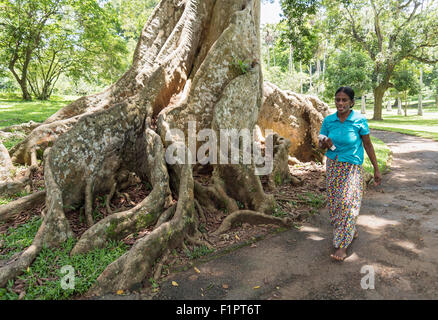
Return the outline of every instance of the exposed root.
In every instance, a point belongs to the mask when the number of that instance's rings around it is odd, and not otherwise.
[[[156,269],[153,276],[154,280],[158,281],[161,275],[162,271],[162,269],[164,264],[167,260],[169,256],[170,252],[170,250],[167,250],[160,260],[156,267]]]
[[[274,224],[286,227],[290,227],[291,220],[287,218],[282,219],[277,217],[267,215],[259,212],[248,210],[239,210],[227,216],[224,220],[221,225],[212,235],[218,235],[223,233],[229,230],[237,223],[262,224]]]
[[[235,200],[227,195],[222,185],[218,183],[218,179],[214,179],[215,183],[210,186],[203,186],[199,183],[195,181],[195,188],[196,198],[199,202],[197,204],[202,203],[202,206],[209,208],[210,210],[214,210],[216,207],[225,208],[229,212],[233,212],[239,209],[236,200]]]
[[[5,221],[15,217],[18,213],[26,211],[31,209],[34,207],[44,203],[45,199],[46,193],[45,191],[40,191],[23,197],[4,205],[0,206],[0,221]]]
[[[19,254],[9,261],[8,261],[6,265],[0,268],[0,287],[5,287],[9,279],[11,279],[17,276],[23,272],[33,261],[42,249],[42,242],[40,238],[41,236],[37,240],[37,238],[33,241],[32,245],[20,254]]]
[[[85,214],[86,220],[88,227],[91,227],[94,223],[92,214],[93,210],[93,191],[92,193],[93,184],[92,180],[88,179],[87,182],[85,190]]]
[[[6,127],[1,129],[1,131],[6,132],[13,132],[20,131],[26,133],[24,134],[29,134],[30,132],[36,128],[41,125],[41,123],[35,122],[31,120],[31,121],[17,125],[14,125]]]
[[[164,211],[160,216],[155,226],[155,228],[157,228],[162,224],[166,222],[171,219],[174,214],[176,210],[177,205],[175,203]]]
[[[117,184],[117,182],[114,182],[108,195],[106,198],[105,205],[106,209],[109,215],[113,213],[111,208],[110,205],[112,198],[113,197],[116,190]]]
[[[24,177],[19,180],[15,181],[0,183],[0,194],[3,195],[8,196],[16,194],[22,191],[23,191],[30,181],[29,178]]]
[[[200,219],[202,223],[206,223],[207,219],[206,221],[206,215],[205,217],[204,211],[202,207],[196,199],[194,200],[196,208],[196,209],[198,213],[199,219]]]
[[[148,168],[152,169],[149,178],[153,188],[150,194],[141,202],[134,207],[126,211],[116,212],[99,221],[86,231],[72,250],[71,254],[84,253],[96,247],[102,247],[108,239],[118,240],[122,239],[130,233],[146,228],[155,224],[166,206],[167,207],[171,199],[171,195],[169,185],[169,178],[165,164],[164,149],[159,136],[148,128],[145,141],[146,143],[146,153],[151,155],[145,163],[147,168],[144,171]]]
[[[10,261],[0,269],[0,287],[4,287],[9,280],[19,275],[30,265],[41,250],[43,245],[52,246],[58,245],[74,235],[73,234],[65,217],[63,209],[62,195],[59,189],[54,186],[55,182],[54,182],[51,170],[48,164],[50,157],[48,153],[45,153],[45,177],[46,185],[49,185],[51,192],[47,194],[46,200],[47,212],[41,225],[31,245],[16,258]]]
[[[193,192],[193,182],[191,166],[185,165],[182,173],[176,212],[172,220],[163,224],[147,236],[138,240],[130,250],[108,266],[98,278],[96,284],[90,289],[89,294],[98,295],[107,292],[114,292],[118,290],[134,289],[138,287],[151,271],[156,260],[163,255],[166,250],[171,250],[180,245],[186,235],[193,227],[194,215]]]
[[[279,186],[283,184],[287,183],[291,180],[291,176],[289,171],[288,160],[289,157],[288,154],[291,144],[290,140],[286,139],[275,133],[272,138],[273,140],[273,168],[271,172],[268,177],[268,186],[270,190],[275,190]]]
[[[196,236],[191,236],[187,235],[186,238],[187,241],[192,244],[196,246],[205,246],[209,249],[214,249],[214,247],[208,242],[199,238],[196,238]]]

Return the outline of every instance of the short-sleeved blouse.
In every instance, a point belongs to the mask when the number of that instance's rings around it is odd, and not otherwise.
[[[337,160],[343,162],[348,162],[354,164],[362,165],[364,160],[364,150],[361,136],[369,134],[369,129],[367,119],[357,111],[351,110],[351,112],[345,121],[341,123],[336,112],[328,116],[324,119],[321,127],[320,134],[327,136],[331,139],[336,148],[334,151],[328,149],[325,155],[329,158],[335,160],[337,155]]]

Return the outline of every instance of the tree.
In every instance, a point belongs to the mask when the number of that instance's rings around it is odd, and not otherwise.
[[[317,52],[319,47],[322,42],[320,37],[319,26],[315,17],[317,10],[319,4],[317,0],[281,0],[280,3],[288,29],[283,29],[283,38],[287,38],[289,42],[294,49],[293,55],[295,59],[299,60],[306,64],[310,62]]]
[[[98,278],[90,293],[112,292],[138,286],[152,271],[169,250],[181,246],[184,240],[209,246],[198,229],[199,223],[206,218],[203,212],[216,213],[218,208],[225,208],[230,213],[215,234],[228,229],[236,222],[288,224],[286,220],[271,215],[275,205],[273,197],[264,192],[254,163],[230,163],[228,144],[224,149],[202,149],[192,137],[195,133],[220,136],[222,130],[251,130],[255,126],[262,100],[262,78],[260,62],[259,0],[195,0],[185,1],[162,0],[155,9],[141,33],[130,69],[116,82],[102,92],[76,100],[56,113],[31,132],[29,136],[11,151],[13,161],[37,166],[37,157],[44,152],[44,175],[46,186],[46,208],[42,224],[31,246],[15,260],[0,268],[0,287],[27,268],[43,246],[55,246],[72,236],[72,230],[63,210],[83,207],[89,227],[76,244],[71,254],[83,253],[104,245],[106,241],[122,239],[131,233],[148,228],[154,229],[148,235],[138,240],[130,250],[108,266]],[[94,197],[107,194],[109,200],[117,189],[130,184],[132,179],[151,183],[152,191],[142,202],[127,211],[115,212],[99,221],[94,221],[92,215]],[[287,143],[278,138],[271,158],[268,137],[265,151],[266,165],[278,163],[278,152],[286,156],[282,161],[287,165]],[[223,158],[225,163],[191,163],[191,155]],[[195,180],[193,176],[199,169],[210,177],[208,185]],[[238,157],[245,157],[242,150]]]
[[[407,111],[408,101],[407,99],[408,95],[414,95],[418,93],[420,89],[420,85],[417,77],[411,66],[407,63],[404,63],[395,70],[393,75],[392,80],[394,84],[394,88],[403,95],[405,103],[404,111],[404,115],[407,116]]]
[[[435,96],[435,101],[437,109],[438,107],[438,66],[436,65],[432,68],[430,68],[430,71],[425,73],[424,80],[424,84],[430,87],[433,91]]]
[[[323,6],[326,19],[325,33],[336,36],[338,43],[357,46],[366,52],[374,63],[373,77],[374,111],[373,120],[382,120],[382,105],[383,97],[387,89],[392,86],[390,80],[396,66],[405,59],[411,59],[426,63],[437,63],[438,59],[434,50],[438,45],[438,22],[436,18],[438,11],[438,4],[431,0],[400,0],[396,1],[378,0],[290,0],[283,0],[288,5],[283,7],[286,17],[292,22],[297,21],[299,26],[305,14],[312,14],[319,6]]]
[[[374,62],[373,84],[374,102],[374,111],[373,120],[382,120],[382,105],[383,97],[387,89],[392,86],[390,80],[396,67],[405,59],[410,59],[428,63],[434,63],[438,61],[433,50],[438,44],[438,23],[435,18],[438,12],[438,7],[436,2],[426,0],[388,1],[378,0],[360,1],[353,0],[349,1],[327,1],[330,18],[334,24],[338,24],[340,33],[347,39],[360,46]]]
[[[325,80],[326,84],[325,97],[333,100],[334,92],[341,86],[349,86],[354,89],[356,96],[361,96],[372,88],[372,75],[373,63],[365,53],[358,51],[349,52],[346,49],[331,55],[328,61],[328,66],[326,72],[326,78]]]
[[[0,62],[8,66],[21,88],[23,99],[30,100],[29,86],[36,97],[43,100],[48,99],[61,73],[72,75],[91,76],[103,67],[105,71],[100,73],[108,77],[120,77],[120,72],[113,72],[121,67],[121,56],[127,52],[125,42],[116,34],[114,29],[118,23],[115,14],[110,5],[101,8],[96,0],[79,1],[75,0],[44,0],[32,1],[20,0],[18,1],[3,1],[0,22],[4,28],[0,33],[0,43],[6,48],[1,54]]]

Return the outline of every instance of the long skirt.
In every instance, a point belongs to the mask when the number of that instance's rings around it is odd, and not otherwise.
[[[363,193],[362,170],[362,166],[345,162],[341,162],[327,158],[326,167],[326,179],[327,187],[328,209],[330,222],[334,228],[333,233],[333,244],[335,248],[345,248],[349,246],[353,239],[356,229],[356,224],[360,209]]]

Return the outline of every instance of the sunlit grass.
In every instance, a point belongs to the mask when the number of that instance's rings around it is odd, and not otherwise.
[[[389,169],[389,161],[391,153],[391,151],[387,145],[381,140],[375,137],[371,136],[371,140],[375,151],[378,165],[381,172],[382,173],[386,173]],[[365,151],[365,156],[363,166],[364,170],[372,174],[374,173],[374,169],[368,156]]]
[[[37,122],[43,122],[50,116],[69,103],[74,100],[74,97],[54,97],[47,101],[34,100],[32,101],[24,101],[15,95],[11,94],[8,95],[0,94],[0,129],[9,126],[28,122],[31,120]]]
[[[369,119],[369,127],[375,129],[397,132],[432,139],[438,142],[438,111],[425,110],[422,117],[415,114],[413,114],[407,116],[401,115],[394,115],[384,114],[382,121],[378,121]]]

